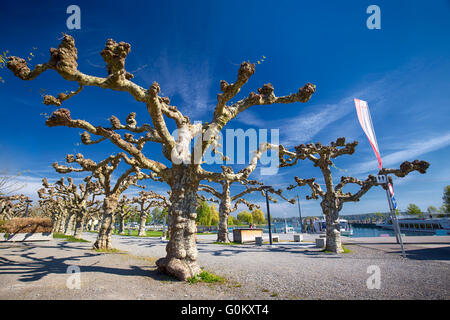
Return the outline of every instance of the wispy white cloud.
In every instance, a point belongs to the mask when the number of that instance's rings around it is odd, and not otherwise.
[[[301,111],[297,116],[285,119],[269,120],[262,119],[258,117],[250,111],[247,111],[245,117],[239,117],[237,120],[247,125],[266,128],[280,128],[280,143],[288,147],[302,143],[309,142],[326,128],[338,120],[342,119],[350,113],[354,111],[354,106],[353,99],[356,97],[365,97],[372,96],[378,90],[378,86],[382,84],[384,80],[380,80],[361,90],[355,90],[348,95],[341,99],[336,103],[311,105],[306,108],[307,111]],[[372,99],[379,100],[379,97]]]
[[[382,156],[382,162],[385,167],[396,165],[405,160],[412,161],[417,157],[423,154],[437,150],[446,147],[450,144],[450,131],[445,133],[437,136],[424,138],[419,141],[405,141],[404,144],[405,148],[401,150],[393,152],[387,155]],[[356,174],[372,171],[377,167],[377,160],[370,160],[372,161],[363,162],[358,164],[352,169],[350,171]]]
[[[172,56],[169,58],[167,54],[163,53],[152,64],[149,68],[151,72],[139,74],[149,85],[156,80],[161,86],[162,95],[168,96],[172,100],[177,98],[181,99],[181,103],[177,107],[192,120],[200,120],[204,116],[206,111],[212,111],[214,107],[214,101],[210,96],[209,91],[211,84],[210,66],[207,60],[200,61],[190,60],[185,57],[178,59]]]

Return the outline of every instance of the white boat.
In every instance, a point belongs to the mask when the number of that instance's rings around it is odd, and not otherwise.
[[[446,218],[420,218],[422,219],[417,218],[399,217],[398,220],[400,231],[405,232],[418,232],[422,233],[443,234],[450,234],[450,219]],[[386,229],[393,230],[393,225],[390,219],[380,223],[375,224],[379,227]]]
[[[282,232],[286,234],[287,233],[294,233],[294,228],[290,226],[285,226],[282,228]]]
[[[340,231],[341,235],[348,236],[354,235],[353,234],[353,230],[351,226],[348,222],[348,221],[344,219],[340,219]],[[326,222],[323,218],[322,220],[314,221],[314,233],[326,233]]]

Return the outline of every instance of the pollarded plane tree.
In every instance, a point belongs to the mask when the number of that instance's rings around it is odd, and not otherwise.
[[[75,238],[81,238],[89,213],[91,207],[95,205],[96,201],[95,198],[103,194],[103,189],[98,181],[92,181],[90,176],[83,180],[87,183],[78,185],[79,191],[77,193],[77,186],[73,183],[71,191],[76,212],[76,219],[74,235]]]
[[[229,243],[228,218],[231,213],[237,210],[239,204],[245,204],[251,211],[255,208],[259,208],[259,206],[249,202],[242,197],[254,192],[261,192],[262,196],[265,197],[265,192],[276,194],[285,200],[295,204],[295,200],[289,200],[282,195],[282,189],[275,189],[271,187],[266,190],[263,189],[263,183],[255,180],[245,180],[238,181],[247,188],[244,190],[232,196],[230,192],[230,189],[233,182],[227,181],[227,180],[220,182],[222,189],[219,191],[210,185],[200,184],[199,191],[207,192],[217,198],[219,203],[219,224],[217,242]],[[269,200],[273,202],[277,202],[277,200],[269,196]]]
[[[0,196],[0,219],[5,220],[9,220],[18,217],[24,217],[31,202],[31,200],[26,195],[20,194],[21,195]]]
[[[137,204],[140,213],[139,218],[140,222],[138,236],[146,236],[145,227],[146,221],[150,214],[150,209],[154,207],[169,207],[170,203],[166,197],[157,193],[153,191],[146,191],[142,190],[139,194],[139,197],[133,197],[133,202]]]
[[[60,221],[66,216],[66,220],[64,234],[68,235],[72,235],[76,238],[81,238],[88,213],[90,208],[95,202],[95,197],[102,194],[103,190],[98,181],[92,181],[92,177],[90,176],[84,178],[84,183],[76,185],[71,177],[67,178],[68,183],[64,185],[64,176],[53,184],[49,184],[46,178],[43,179],[44,188],[38,190],[39,198],[51,201],[55,197],[59,200],[54,204],[59,208],[55,218],[57,227],[55,228],[59,229]]]
[[[378,185],[375,175],[369,175],[365,180],[361,180],[354,177],[342,176],[340,182],[334,186],[331,168],[334,164],[333,159],[343,155],[353,155],[358,142],[345,143],[345,138],[339,138],[328,146],[318,143],[302,144],[295,147],[295,152],[290,152],[286,151],[280,165],[282,167],[295,165],[298,161],[307,159],[313,162],[315,167],[319,167],[323,176],[325,183],[325,190],[317,183],[315,178],[305,179],[295,177],[296,185],[291,185],[286,189],[291,190],[296,187],[308,185],[312,192],[311,195],[306,197],[307,200],[321,198],[322,200],[320,204],[326,220],[326,250],[338,253],[343,253],[341,241],[340,232],[339,214],[345,202],[356,202],[374,186]],[[378,175],[393,174],[399,177],[405,177],[409,172],[417,171],[424,174],[429,166],[428,162],[416,160],[412,162],[405,161],[401,164],[399,169],[392,169],[384,168],[379,171]],[[359,186],[359,190],[353,193],[349,192],[345,193],[342,189],[349,184],[355,184]],[[382,188],[387,188],[384,184]]]
[[[91,176],[96,178],[103,191],[104,198],[102,208],[103,213],[102,220],[97,240],[94,244],[94,248],[99,249],[112,249],[112,234],[114,219],[120,196],[124,192],[131,186],[138,186],[137,181],[145,179],[152,178],[152,176],[141,172],[139,168],[134,166],[133,159],[128,157],[125,153],[122,152],[116,155],[111,155],[98,163],[85,157],[79,153],[75,156],[70,154],[66,156],[66,162],[70,164],[75,163],[79,165],[78,168],[61,165],[55,162],[53,166],[57,172],[63,174],[75,172],[90,172]],[[129,165],[127,170],[120,174],[120,175],[114,183],[111,175],[117,170],[122,160]]]
[[[42,178],[42,183],[44,187],[38,190],[37,192],[40,199],[39,204],[43,211],[46,212],[49,217],[51,217],[53,224],[53,232],[65,233],[66,229],[66,222],[70,215],[70,203],[71,199],[69,198],[68,194],[63,193],[59,185],[55,184],[50,184],[46,178]]]
[[[96,200],[92,199],[89,203],[88,208],[86,222],[87,220],[86,227],[87,225],[89,231],[94,231],[95,226],[100,224],[100,222],[102,215],[102,207],[103,201],[101,200]]]
[[[64,108],[56,110],[46,122],[47,126],[66,126],[85,130],[81,140],[90,144],[107,139],[133,157],[133,165],[142,169],[149,169],[171,187],[171,206],[169,210],[172,235],[166,248],[167,256],[156,261],[159,269],[180,279],[185,280],[200,273],[201,269],[197,262],[198,253],[194,239],[197,198],[196,194],[200,181],[237,181],[247,178],[249,173],[247,168],[236,173],[227,171],[213,172],[204,169],[201,165],[201,159],[207,150],[215,150],[219,139],[219,133],[226,124],[242,112],[253,106],[283,103],[307,102],[315,91],[315,86],[308,83],[293,94],[277,97],[271,84],[266,85],[237,102],[228,104],[239,92],[242,87],[255,72],[255,65],[244,61],[240,66],[236,82],[230,84],[222,80],[220,86],[222,93],[217,94],[217,102],[211,121],[201,124],[194,124],[174,106],[170,105],[170,99],[160,95],[160,86],[156,81],[147,89],[132,81],[133,75],[125,70],[125,60],[130,51],[130,44],[109,39],[101,53],[106,64],[107,76],[103,77],[86,74],[78,70],[77,57],[77,49],[73,38],[65,33],[58,48],[50,48],[50,58],[48,62],[36,65],[31,71],[24,59],[13,56],[8,57],[8,68],[18,77],[23,80],[33,80],[47,70],[55,70],[63,79],[77,83],[78,88],[68,94],[61,93],[57,96],[45,95],[44,104],[59,106],[80,93],[85,86],[91,86],[127,92],[133,96],[135,100],[146,105],[152,124],[137,125],[135,114],[131,113],[123,125],[115,116],[110,117],[112,128],[96,126],[84,120],[72,119],[70,111]],[[170,164],[169,166],[154,160],[142,151],[146,142],[153,142],[161,145],[163,154]],[[249,167],[256,166],[260,156],[270,148],[270,144],[262,144],[250,162]],[[170,134],[166,121],[170,119],[175,123],[178,133],[176,138]],[[129,130],[123,137],[116,131]],[[196,143],[192,143],[195,137],[203,135]],[[99,138],[91,142],[91,134]]]
[[[52,232],[57,232],[59,225],[57,227],[57,223],[56,216],[54,213],[58,211],[56,204],[54,200],[47,200],[39,199],[38,202],[40,211],[41,211],[43,217],[48,217],[52,219],[52,226],[53,224]]]
[[[116,216],[118,220],[119,227],[118,232],[120,234],[124,234],[125,232],[125,221],[129,218],[135,215],[137,212],[136,208],[131,204],[133,204],[133,200],[127,197],[127,195],[123,194],[118,203],[118,205],[116,211]]]

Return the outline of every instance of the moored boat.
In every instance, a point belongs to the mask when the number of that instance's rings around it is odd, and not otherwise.
[[[410,218],[398,218],[399,227],[401,232],[415,232],[439,234],[450,234],[450,220],[447,218]],[[375,224],[381,228],[385,229],[394,230],[391,218],[380,223]]]

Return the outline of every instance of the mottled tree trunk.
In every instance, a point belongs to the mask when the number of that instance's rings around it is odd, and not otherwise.
[[[146,222],[147,216],[146,212],[143,210],[141,210],[140,219],[140,224],[139,229],[138,236],[146,236],[145,226]]]
[[[53,220],[53,225],[52,232],[58,232],[59,228],[60,230],[60,226],[62,222],[62,220],[61,222],[62,218],[61,215],[59,215],[54,219]]]
[[[170,215],[168,215],[167,218],[167,223],[166,238],[167,240],[170,239]]]
[[[76,221],[75,226],[74,237],[78,239],[81,239],[82,234],[84,230],[85,215],[85,211],[81,211],[76,214]]]
[[[94,249],[112,249],[112,233],[114,221],[114,214],[116,210],[118,202],[118,197],[114,196],[105,197],[103,204],[103,215],[101,225],[99,231],[98,237],[94,245]]]
[[[72,235],[73,231],[74,220],[75,218],[75,214],[70,212],[68,218],[66,220],[64,234],[67,235]]]
[[[95,227],[94,223],[94,219],[92,219],[88,222],[89,226],[89,231],[92,231],[90,232],[94,231],[94,225]]]
[[[63,214],[62,214],[60,222],[59,227],[57,230],[58,233],[64,233],[65,229],[65,226],[67,218],[67,214],[65,213]]]
[[[125,220],[123,216],[119,215],[119,234],[124,234],[125,230],[124,231],[125,227],[125,223],[124,220]]]
[[[224,195],[222,199],[221,200],[219,207],[219,219],[220,217],[218,228],[217,241],[220,242],[228,243],[230,242],[229,238],[228,225],[228,220],[229,214],[231,211],[231,198],[228,190],[228,193]]]
[[[326,221],[326,250],[336,253],[342,253],[343,251],[341,240],[340,228],[339,213],[339,205],[332,202],[328,202],[323,201],[321,204]]]
[[[166,247],[167,256],[156,261],[156,264],[161,271],[184,281],[191,277],[195,276],[201,272],[201,269],[197,263],[198,252],[195,240],[195,226],[198,183],[194,178],[194,174],[190,175],[189,169],[184,166],[180,166],[179,170],[170,184],[172,192],[171,197],[171,207],[169,208],[170,224],[170,239]]]

